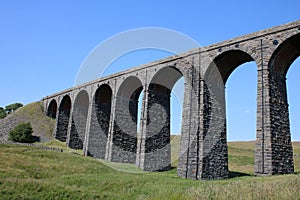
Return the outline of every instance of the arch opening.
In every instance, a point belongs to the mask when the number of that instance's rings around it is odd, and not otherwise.
[[[254,61],[254,60],[249,54],[244,52],[240,50],[231,50],[226,52],[225,52],[216,57],[212,63],[210,65],[205,75],[205,81],[211,81],[210,84],[213,84],[213,81],[219,81],[220,77],[222,80],[224,85],[226,85],[226,83],[229,77],[235,69],[239,67],[241,65],[248,62]]]
[[[138,100],[140,96],[143,89],[142,82],[136,77],[130,76],[123,81],[118,90],[115,108],[115,116],[112,141],[113,144],[112,149],[111,161],[119,162],[132,163],[136,163],[137,143],[137,127],[138,119]]]
[[[58,116],[56,128],[55,138],[63,142],[66,142],[67,138],[68,127],[70,115],[71,107],[71,99],[69,95],[65,95],[62,100],[60,104],[58,112]]]
[[[83,145],[85,137],[86,127],[87,118],[89,103],[89,98],[88,94],[85,90],[81,90],[76,97],[74,104],[74,106],[72,116],[72,122],[70,132],[70,137],[68,142],[68,146],[71,148],[76,149],[83,149]]]
[[[55,99],[53,99],[49,104],[47,111],[47,116],[53,119],[56,119],[57,107],[57,103]]]
[[[107,85],[101,85],[96,92],[95,99],[97,118],[98,122],[104,133],[106,137],[108,136],[109,122],[111,110],[111,104],[112,92],[111,88]]]
[[[109,129],[111,110],[112,90],[110,86],[106,84],[103,84],[96,90],[92,104],[91,122],[90,123],[88,143],[87,151],[87,155],[102,159],[105,159],[107,141]]]
[[[272,146],[274,150],[273,155],[274,162],[273,173],[278,173],[283,174],[292,173],[296,170],[297,172],[299,165],[298,157],[293,158],[292,135],[297,133],[294,132],[297,126],[296,119],[294,118],[297,114],[297,106],[298,102],[294,104],[294,100],[297,99],[297,90],[293,92],[295,90],[294,86],[297,85],[296,80],[292,81],[294,72],[296,69],[290,67],[295,65],[299,65],[300,47],[300,33],[290,37],[281,43],[274,52],[269,63],[269,67],[271,70],[272,84],[272,93],[274,98],[271,98],[271,102],[273,107],[278,109],[273,111],[277,118],[274,117],[272,129],[273,133],[273,141]],[[284,152],[279,150],[284,149]]]
[[[254,152],[256,136],[256,121],[257,77],[257,67],[254,61],[240,65],[231,75],[226,84],[226,110],[228,151],[228,155],[229,177],[253,175],[254,157]]]
[[[170,131],[171,139],[170,137],[171,149],[171,168],[178,168],[178,164],[180,153],[180,143],[182,135],[181,131],[182,129],[183,119],[183,115],[184,93],[184,84],[185,80],[183,76],[182,77],[178,79],[176,83],[174,85],[171,91],[170,104]]]
[[[292,63],[300,56],[300,35],[299,33],[295,35],[288,38],[281,43],[274,52],[271,58],[269,63],[270,75],[270,109],[271,117],[270,115],[271,125],[270,130],[272,134],[271,142],[272,146],[272,150],[271,154],[272,160],[272,174],[287,174],[294,173],[293,147],[292,146],[290,124],[290,110],[288,102],[287,88],[286,81],[286,76]]]
[[[298,57],[291,65],[287,73],[287,93],[289,109],[290,123],[290,127],[291,137],[293,148],[293,153],[294,169],[295,173],[299,173],[300,171],[300,127],[299,123],[300,115],[300,108],[299,101],[300,103],[299,88],[299,83],[300,65],[300,57]]]
[[[205,125],[203,128],[204,141],[203,148],[205,149],[203,159],[204,168],[213,169],[202,172],[201,179],[209,179],[212,177],[226,178],[232,176],[239,175],[242,173],[229,173],[228,164],[228,155],[227,132],[231,133],[232,126],[237,126],[232,123],[233,117],[227,115],[226,106],[230,111],[231,109],[226,101],[228,97],[228,87],[225,92],[225,87],[229,78],[235,70],[239,69],[240,72],[240,66],[247,65],[255,60],[247,53],[240,50],[231,50],[218,55],[209,66],[204,76],[204,80],[205,82],[203,87],[204,93],[203,101],[205,106],[203,113],[204,120],[203,124]],[[235,101],[241,98],[238,96],[234,96]],[[227,116],[232,124],[231,123],[228,127]],[[234,106],[238,106],[239,102],[234,102]],[[252,97],[253,102],[256,102],[256,97]],[[256,135],[254,130],[253,135]],[[245,95],[249,97],[247,93]],[[253,163],[251,168],[253,169]],[[246,124],[250,122],[245,122]],[[256,109],[253,112],[255,113]]]

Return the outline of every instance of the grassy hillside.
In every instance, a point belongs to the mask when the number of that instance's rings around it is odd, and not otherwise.
[[[294,160],[295,171],[299,174],[300,174],[300,142],[293,142],[293,146]]]
[[[0,199],[299,199],[300,195],[300,174],[299,165],[296,165],[297,174],[293,175],[276,176],[268,177],[253,177],[249,172],[249,160],[253,160],[253,155],[249,152],[253,151],[253,147],[252,143],[244,142],[246,143],[229,143],[230,161],[231,168],[250,175],[219,181],[197,181],[179,178],[176,174],[176,169],[167,172],[153,173],[144,173],[138,169],[133,165],[113,163],[114,167],[123,170],[114,170],[107,162],[101,161],[88,157],[83,157],[75,153],[59,152],[50,151],[39,149],[32,147],[25,147],[10,145],[0,145]],[[66,148],[63,143],[57,142],[46,143],[46,145]],[[300,153],[300,144],[296,143],[296,150],[295,154]],[[124,169],[130,169],[133,173],[124,172]],[[299,157],[295,157],[296,163],[299,163]],[[240,159],[241,155],[246,155],[246,158]]]
[[[253,175],[254,169],[254,155],[255,141],[250,141],[252,142],[229,142],[228,145],[228,149],[229,169],[230,171],[239,172],[248,174]]]
[[[42,106],[40,102],[36,102],[27,105],[19,109],[5,118],[1,120],[0,121],[0,140],[7,140],[9,131],[14,128],[14,127],[20,123],[26,122],[30,122],[32,126],[33,130],[33,135],[38,136],[40,137],[41,141],[49,141],[53,139],[52,134],[52,133],[54,126],[54,120],[44,115]]]

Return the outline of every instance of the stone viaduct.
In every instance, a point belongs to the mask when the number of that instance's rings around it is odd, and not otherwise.
[[[255,175],[289,174],[294,172],[293,155],[290,131],[288,105],[286,87],[286,73],[293,62],[300,54],[300,20],[254,33],[205,47],[196,49],[134,68],[89,82],[46,97],[42,99],[46,114],[51,117],[56,119],[55,137],[59,140],[66,142],[69,147],[76,149],[83,149],[84,155],[115,162],[134,163],[141,169],[147,171],[162,171],[170,169],[171,163],[170,138],[170,96],[172,88],[179,78],[184,77],[184,96],[180,150],[178,157],[178,175],[183,178],[200,179],[219,179],[228,178],[228,155],[226,131],[225,85],[228,78],[234,70],[244,63],[254,61],[257,67],[257,125],[254,170]],[[138,122],[138,97],[143,92],[141,120]],[[141,128],[137,132],[137,122]]]

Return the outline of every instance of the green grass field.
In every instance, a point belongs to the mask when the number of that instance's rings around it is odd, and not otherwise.
[[[138,169],[133,165],[113,163],[98,160],[88,157],[82,157],[80,151],[72,151],[67,148],[60,142],[55,141],[46,144],[46,145],[59,148],[64,148],[64,152],[60,152],[45,150],[33,147],[29,147],[10,145],[0,145],[0,199],[300,199],[300,143],[294,144],[295,164],[296,174],[265,177],[257,177],[253,176],[253,158],[254,142],[237,142],[229,143],[229,158],[230,170],[240,175],[245,175],[226,180],[214,181],[199,181],[179,178],[176,173],[176,168],[166,172],[145,173]],[[174,151],[179,148],[173,144],[172,150]],[[175,161],[172,166],[177,166]]]

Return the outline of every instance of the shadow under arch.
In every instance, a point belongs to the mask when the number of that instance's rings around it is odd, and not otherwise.
[[[57,103],[55,99],[52,99],[49,104],[47,111],[47,116],[53,119],[57,118],[56,117],[57,109]]]
[[[92,105],[90,126],[87,138],[87,148],[85,153],[86,155],[102,159],[105,159],[107,140],[108,142],[108,136],[110,120],[112,99],[112,91],[111,87],[107,84],[101,84],[97,89],[93,98]]]
[[[86,127],[87,118],[89,103],[89,96],[86,90],[81,90],[77,95],[74,102],[72,111],[71,126],[68,140],[67,142],[69,147],[75,149],[83,149],[83,145],[85,137]]]
[[[145,140],[143,145],[144,147],[142,152],[144,157],[142,162],[141,159],[137,162],[140,168],[146,171],[163,171],[171,169],[171,157],[170,134],[170,97],[172,89],[175,84],[183,75],[178,68],[167,66],[157,71],[152,78],[148,87],[146,95],[144,96],[147,101],[144,101],[144,105],[146,112],[143,117],[147,119],[142,126],[143,128],[142,137]]]
[[[71,99],[69,95],[65,95],[62,99],[59,106],[58,113],[58,117],[56,123],[56,127],[55,138],[63,142],[66,142],[67,138],[68,127],[70,116],[71,108],[72,102],[71,104]]]
[[[223,84],[226,85],[226,83],[229,77],[236,68],[245,63],[249,62],[254,61],[254,60],[251,55],[243,51],[239,50],[229,50],[219,55],[212,61],[207,70],[204,76],[204,80],[206,81],[210,81],[210,83],[214,83],[212,82],[218,80],[221,78],[223,80]]]
[[[286,77],[287,72],[292,63],[300,56],[300,33],[297,34],[293,36],[292,36],[281,43],[276,49],[272,55],[272,56],[269,63],[269,68],[273,71],[284,77]]]
[[[116,101],[114,113],[114,120],[112,138],[111,157],[111,161],[117,162],[134,163],[136,162],[137,144],[137,129],[138,107],[138,100],[142,90],[143,90],[143,85],[139,78],[133,76],[129,76],[123,81],[118,89],[116,97]]]
[[[197,176],[200,179],[221,179],[229,177],[228,162],[228,157],[226,113],[226,107],[225,86],[228,79],[235,69],[236,69],[243,64],[254,61],[254,58],[246,52],[239,50],[229,50],[219,55],[211,62],[204,75],[204,82],[202,86],[203,95],[202,99],[203,107],[202,121],[203,127],[201,127],[202,130],[203,144],[200,150],[202,159],[200,163],[203,169],[199,173]]]

